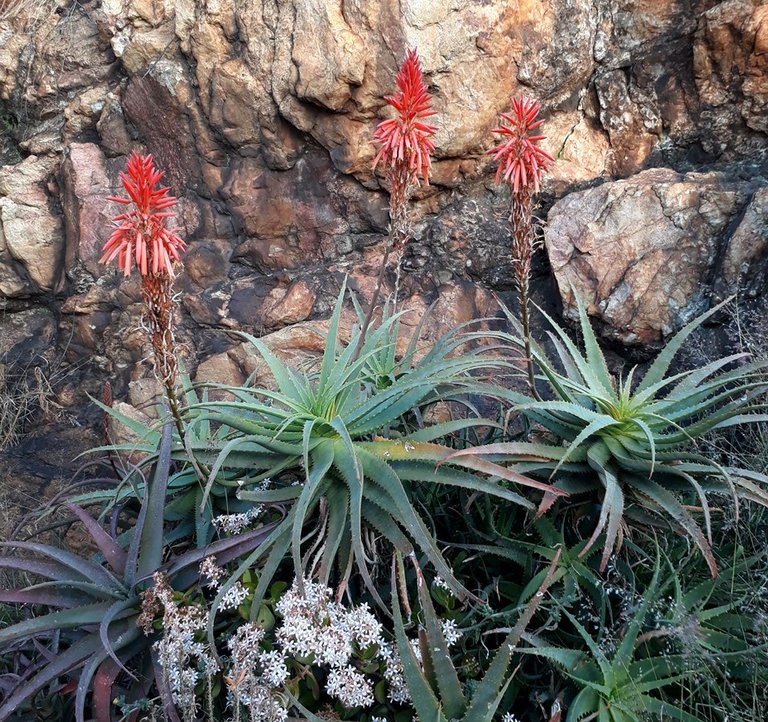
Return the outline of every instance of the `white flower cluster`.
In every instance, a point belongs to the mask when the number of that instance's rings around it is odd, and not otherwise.
[[[519,720],[513,713],[507,712],[508,713],[504,713],[501,719],[501,722],[520,722]]]
[[[332,590],[305,579],[303,596],[296,582],[277,604],[276,610],[283,618],[282,623],[276,631],[278,642],[286,655],[302,659],[311,658],[314,664],[330,667],[325,691],[348,708],[372,706],[374,700],[372,683],[350,663],[355,648],[363,650],[373,645],[377,646],[379,659],[384,661],[384,677],[388,684],[388,699],[396,703],[408,703],[410,696],[404,676],[403,665],[395,645],[384,640],[381,626],[366,603],[350,609],[332,601]],[[449,646],[455,644],[462,634],[453,620],[443,620],[442,625],[444,635]],[[421,662],[421,653],[417,640],[410,640],[417,659]]]
[[[208,621],[208,610],[200,605],[188,605],[180,606],[173,600],[173,591],[166,579],[161,573],[156,573],[154,577],[156,598],[163,606],[163,637],[155,644],[159,660],[171,691],[173,700],[181,712],[185,722],[195,720],[197,716],[197,703],[195,688],[202,675],[211,677],[219,668],[218,661],[210,654],[207,645],[196,641],[195,637],[206,629]]]
[[[240,626],[228,643],[231,654],[229,675],[225,678],[230,689],[232,706],[243,704],[248,708],[251,720],[255,722],[284,722],[287,718],[286,706],[277,690],[283,685],[288,676],[288,670],[283,655],[278,652],[262,650],[261,645],[264,635],[264,629],[253,623],[247,623]]]
[[[208,585],[214,589],[218,588],[221,577],[225,574],[224,569],[218,566],[215,557],[209,556],[204,558],[200,564],[199,569],[201,577],[205,577],[209,580]]]
[[[215,516],[212,520],[214,527],[220,532],[225,532],[232,535],[238,534],[249,527],[254,521],[260,517],[264,510],[264,506],[256,505],[245,512],[239,513]]]
[[[239,581],[236,581],[223,595],[219,606],[219,610],[224,611],[232,609],[237,609],[245,600],[248,596],[248,591],[244,585]]]
[[[315,664],[330,667],[326,687],[327,694],[336,698],[347,708],[368,707],[374,703],[372,683],[349,663],[355,648],[364,649],[373,644],[384,644],[381,637],[382,629],[366,604],[350,610],[332,601],[332,589],[304,580],[304,595],[299,592],[299,586],[296,582],[277,604],[277,611],[283,617],[282,624],[277,631],[277,638],[285,654],[301,658],[312,657]]]
[[[379,652],[379,656],[385,661],[384,676],[388,684],[388,698],[391,702],[403,704],[409,702],[411,698],[406,684],[402,662],[398,652],[391,644],[384,642],[380,647]]]
[[[442,632],[448,646],[453,646],[461,638],[462,634],[461,630],[457,626],[454,620],[447,619],[441,621]]]

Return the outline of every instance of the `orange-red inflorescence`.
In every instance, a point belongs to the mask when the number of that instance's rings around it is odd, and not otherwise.
[[[167,274],[173,277],[173,262],[180,260],[180,253],[185,250],[186,244],[179,236],[166,228],[166,220],[175,215],[169,209],[175,205],[177,199],[169,194],[169,187],[157,187],[164,174],[155,167],[151,155],[142,156],[134,151],[129,157],[125,173],[120,172],[120,179],[129,198],[109,197],[108,200],[127,205],[133,205],[132,209],[115,217],[116,227],[103,249],[102,263],[108,263],[117,258],[118,265],[126,277],[130,275],[134,259],[142,276]]]
[[[374,134],[374,140],[382,144],[374,160],[373,169],[381,162],[394,171],[398,165],[405,163],[412,180],[418,182],[419,176],[428,183],[428,176],[431,163],[431,154],[435,147],[431,137],[436,131],[436,126],[423,122],[427,118],[436,114],[431,108],[431,99],[423,79],[421,67],[416,50],[410,50],[407,55],[395,79],[399,92],[384,100],[397,111],[397,117],[380,122]]]
[[[532,134],[544,121],[536,119],[540,110],[540,104],[525,96],[512,100],[512,113],[502,113],[501,117],[506,124],[494,129],[493,132],[508,137],[504,142],[488,151],[499,163],[496,178],[497,184],[502,179],[509,184],[515,193],[523,189],[538,192],[542,175],[555,159],[537,144],[546,137]]]

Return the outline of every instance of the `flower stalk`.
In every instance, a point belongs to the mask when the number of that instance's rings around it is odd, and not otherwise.
[[[533,255],[538,244],[533,221],[534,199],[539,190],[542,176],[549,168],[554,159],[537,143],[546,137],[533,132],[542,125],[543,120],[536,120],[540,110],[539,103],[526,97],[513,100],[512,113],[501,113],[503,124],[492,131],[506,138],[503,142],[488,151],[498,163],[495,183],[506,183],[510,189],[510,199],[509,224],[512,238],[511,251],[515,284],[518,289],[526,368],[529,386],[534,397],[538,400],[531,347],[530,316],[530,280]]]
[[[120,173],[121,182],[128,197],[109,197],[108,200],[128,206],[127,211],[114,217],[116,227],[104,247],[100,262],[105,264],[115,260],[126,278],[130,276],[134,262],[141,276],[144,317],[155,361],[155,374],[164,387],[166,399],[182,443],[186,440],[177,390],[178,368],[174,336],[174,303],[172,289],[174,274],[173,266],[187,246],[185,242],[166,226],[167,220],[175,215],[171,210],[177,201],[168,187],[157,187],[165,174],[156,168],[151,155],[142,156],[134,151],[129,157],[125,173]]]
[[[390,256],[394,255],[397,260],[398,279],[403,254],[410,236],[410,227],[408,217],[408,201],[422,179],[427,186],[431,160],[431,155],[435,148],[432,137],[438,128],[424,121],[435,114],[431,107],[431,97],[424,82],[421,66],[416,50],[410,50],[396,77],[397,92],[392,97],[385,97],[385,101],[398,112],[395,117],[383,121],[378,125],[374,134],[374,142],[381,144],[373,163],[374,171],[380,163],[386,168],[386,178],[390,188],[389,211],[390,221],[385,251],[378,274],[376,286],[361,331],[354,354],[354,359],[359,355],[379,297],[385,272]]]

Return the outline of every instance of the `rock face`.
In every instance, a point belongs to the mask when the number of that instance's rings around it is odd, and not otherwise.
[[[555,277],[568,306],[574,306],[576,293],[602,323],[608,335],[627,345],[654,345],[705,309],[711,294],[728,295],[740,289],[756,293],[763,291],[768,240],[765,219],[766,188],[755,188],[755,182],[733,180],[727,175],[718,172],[680,174],[668,169],[650,169],[629,179],[608,183],[586,191],[573,193],[555,204],[550,212],[544,238]]]
[[[118,174],[132,148],[152,153],[179,201],[176,223],[190,246],[177,282],[179,335],[190,372],[198,379],[242,380],[253,370],[232,330],[271,335],[294,354],[315,353],[319,330],[345,274],[364,299],[371,295],[388,221],[384,180],[371,170],[373,129],[390,112],[385,102],[406,49],[418,48],[437,115],[436,152],[431,184],[420,189],[411,204],[414,234],[403,263],[400,299],[420,310],[439,300],[430,335],[460,320],[494,311],[491,291],[510,290],[506,191],[492,189],[491,131],[515,94],[526,93],[543,102],[548,148],[558,159],[545,183],[542,214],[552,205],[546,247],[567,308],[572,302],[571,286],[586,298],[608,337],[630,344],[654,343],[706,303],[709,290],[721,295],[738,286],[759,295],[765,268],[767,4],[756,0],[484,0],[346,0],[80,0],[49,0],[35,15],[20,14],[0,24],[0,307],[14,320],[6,351],[25,348],[22,319],[31,318],[30,335],[43,323],[53,351],[71,368],[67,401],[112,381],[116,397],[143,406],[153,388],[141,327],[140,289],[135,279],[124,281],[97,263],[116,209],[103,199],[119,190]]]

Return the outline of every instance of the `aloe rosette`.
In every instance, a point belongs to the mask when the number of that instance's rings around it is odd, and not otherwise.
[[[61,678],[71,677],[75,685],[75,714],[78,722],[83,722],[89,697],[91,711],[99,722],[112,720],[113,688],[121,674],[133,678],[140,689],[143,677],[155,678],[158,690],[163,694],[162,674],[152,657],[151,648],[158,634],[146,634],[140,623],[143,595],[152,585],[154,572],[163,572],[178,591],[190,589],[200,578],[199,565],[204,558],[213,555],[222,566],[250,552],[272,531],[270,525],[177,555],[169,554],[169,543],[165,539],[164,510],[171,453],[171,425],[166,423],[153,473],[132,532],[125,538],[115,537],[80,507],[69,503],[68,508],[84,526],[102,558],[92,558],[42,543],[23,541],[2,542],[0,549],[12,552],[0,555],[0,566],[27,573],[38,580],[28,586],[0,591],[0,602],[41,606],[49,611],[0,629],[0,653],[28,647],[36,649],[42,661],[31,666],[0,704],[0,720],[5,718]],[[55,642],[54,652],[40,653],[40,642]],[[178,718],[170,700],[166,698],[166,713],[171,720]]]
[[[367,569],[362,529],[372,528],[403,555],[422,552],[456,593],[466,597],[467,591],[455,576],[410,498],[414,484],[438,484],[486,494],[533,510],[535,506],[519,487],[560,495],[566,493],[487,460],[471,457],[447,461],[454,449],[437,442],[447,435],[474,427],[493,426],[493,422],[474,416],[430,425],[418,424],[426,409],[439,402],[470,404],[466,397],[482,384],[475,374],[496,365],[507,367],[507,361],[489,356],[482,346],[466,351],[466,344],[479,336],[456,329],[443,336],[421,360],[415,360],[417,332],[404,356],[397,361],[394,351],[401,314],[386,315],[380,325],[370,328],[356,357],[357,336],[344,346],[337,339],[345,291],[343,287],[329,325],[326,347],[318,370],[310,373],[285,367],[259,339],[247,337],[266,362],[275,380],[276,389],[224,387],[234,400],[212,402],[192,408],[191,425],[209,423],[229,432],[200,458],[210,467],[209,488],[238,473],[239,499],[261,504],[282,504],[288,514],[261,548],[243,562],[240,573],[259,560],[264,566],[253,602],[258,604],[283,557],[291,553],[299,580],[312,572],[326,585],[336,570],[343,585],[356,565],[374,598],[384,607]],[[251,489],[268,477],[272,482],[269,490]]]
[[[740,498],[768,506],[768,476],[743,468],[724,466],[700,453],[697,446],[712,431],[740,424],[766,421],[767,360],[747,361],[747,354],[733,354],[693,369],[668,375],[671,363],[688,336],[724,307],[724,301],[685,326],[668,341],[638,383],[634,383],[635,368],[618,381],[611,375],[582,303],[577,304],[584,351],[548,316],[542,312],[553,330],[548,334],[558,360],[553,360],[539,344],[531,343],[532,357],[551,395],[545,401],[518,394],[508,394],[518,412],[559,440],[557,444],[526,441],[493,444],[458,451],[449,459],[482,458],[509,465],[519,473],[552,482],[556,488],[570,493],[569,503],[578,502],[585,495],[598,498],[601,510],[583,555],[605,534],[601,565],[604,570],[612,553],[619,547],[627,524],[673,527],[689,536],[702,552],[713,576],[718,574],[712,548],[710,495],[715,494],[732,498],[737,515]],[[521,327],[509,311],[505,312],[514,332],[495,334],[518,351],[525,347]],[[557,499],[548,494],[539,509],[542,513]]]

